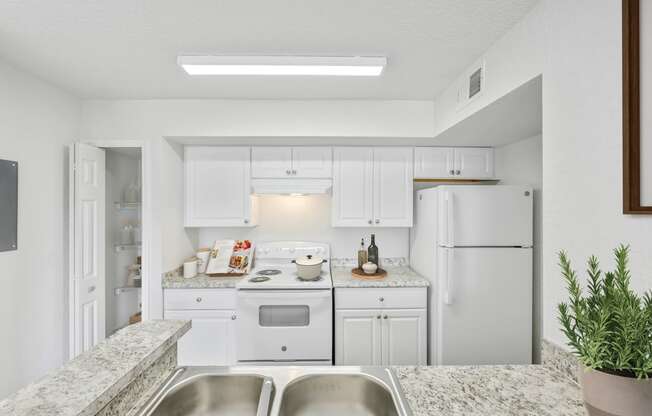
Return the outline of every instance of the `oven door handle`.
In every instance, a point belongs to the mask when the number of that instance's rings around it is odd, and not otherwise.
[[[279,299],[277,300],[288,301],[285,299],[291,299],[294,304],[305,299],[322,299],[331,297],[331,291],[296,291],[274,292],[251,290],[238,290],[238,297],[249,299]],[[289,295],[292,297],[288,298],[284,295]]]

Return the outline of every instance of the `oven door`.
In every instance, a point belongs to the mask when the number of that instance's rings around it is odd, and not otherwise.
[[[268,361],[332,361],[332,294],[330,290],[238,290],[237,357],[239,362]]]

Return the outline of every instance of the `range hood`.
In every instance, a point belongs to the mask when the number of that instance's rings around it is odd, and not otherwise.
[[[332,179],[295,179],[254,179],[251,181],[253,193],[259,195],[289,195],[322,194],[328,193],[332,186]]]

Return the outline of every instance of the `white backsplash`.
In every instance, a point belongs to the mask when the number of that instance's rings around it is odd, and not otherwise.
[[[198,240],[200,247],[210,247],[216,239],[249,239],[255,242],[282,240],[291,240],[325,242],[331,244],[331,258],[356,258],[361,238],[365,238],[366,246],[370,241],[370,235],[374,232],[381,257],[398,258],[409,258],[409,228],[377,228],[373,227],[357,228],[331,228],[331,195],[293,196],[266,196],[258,197],[259,213],[258,226],[250,228],[203,228],[199,230]]]

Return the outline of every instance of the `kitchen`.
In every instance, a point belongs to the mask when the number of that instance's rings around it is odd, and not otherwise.
[[[4,86],[1,160],[10,203],[1,206],[9,243],[0,254],[0,269],[8,289],[1,298],[7,341],[3,347],[0,414],[92,414],[165,414],[204,405],[227,411],[242,404],[253,414],[315,414],[331,405],[358,405],[370,414],[585,414],[582,379],[557,307],[569,297],[557,254],[566,250],[575,262],[595,254],[606,260],[620,243],[631,246],[632,287],[641,295],[648,289],[650,264],[644,251],[651,231],[649,217],[623,213],[621,158],[621,40],[621,2],[562,4],[553,0],[489,2],[484,0],[420,2],[410,5],[339,4],[200,4],[186,8],[172,2],[90,5],[71,0],[68,8],[7,3],[0,10],[0,26],[11,35],[1,47]],[[367,71],[353,73],[232,74],[242,71]],[[214,392],[202,403],[183,403],[195,389]],[[88,395],[72,397],[79,382],[87,387]],[[648,199],[647,182],[642,180],[641,201]],[[583,72],[587,60],[602,71]],[[333,386],[332,396],[313,394]],[[577,33],[602,33],[589,40]]]

